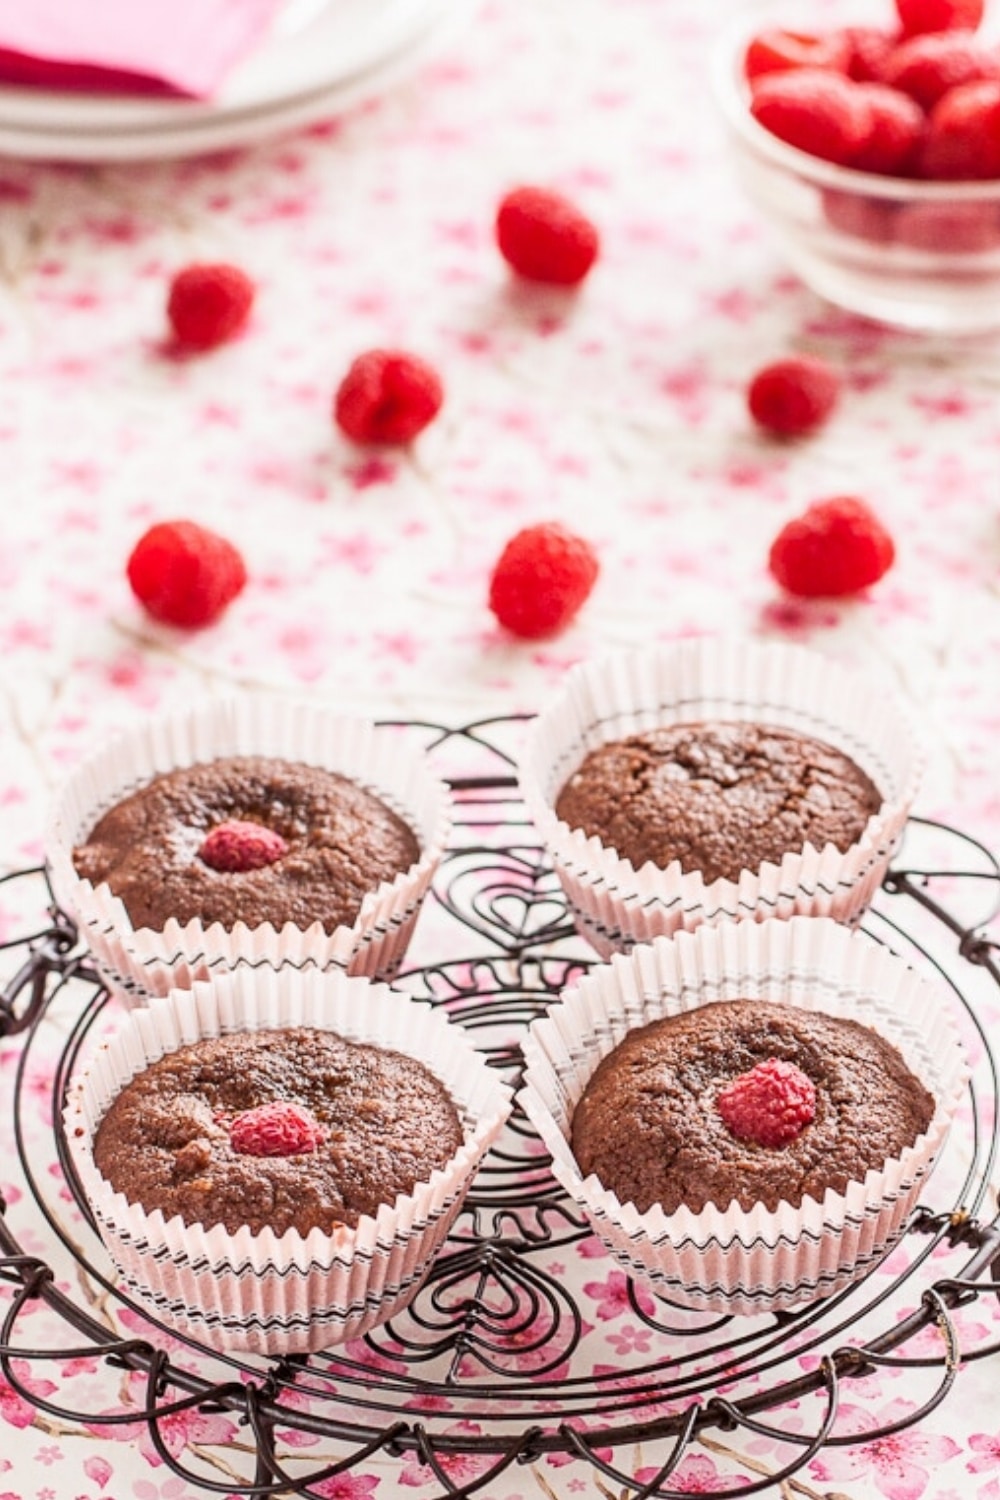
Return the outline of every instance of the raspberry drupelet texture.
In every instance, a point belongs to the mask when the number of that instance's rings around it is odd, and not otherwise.
[[[181,270],[172,279],[167,304],[167,315],[177,343],[185,349],[204,351],[214,348],[235,336],[247,322],[255,294],[255,285],[246,273],[234,265],[195,263]]]
[[[403,444],[410,442],[435,418],[443,403],[444,393],[440,377],[432,366],[415,355],[399,350],[375,349],[362,354],[352,364],[337,390],[334,403],[334,418],[341,430],[356,443]]]
[[[274,863],[287,853],[288,846],[284,838],[277,832],[253,821],[232,819],[212,827],[198,849],[199,858],[212,869],[222,873],[239,873],[262,868]]]
[[[864,500],[844,496],[817,501],[783,527],[771,545],[768,568],[776,581],[790,593],[805,597],[837,597],[858,593],[877,581],[890,569],[896,553],[891,536]]]
[[[590,594],[599,572],[598,560],[589,542],[556,523],[542,523],[519,531],[507,543],[494,568],[489,588],[489,606],[500,623],[516,635],[527,638],[544,637],[564,628],[572,619]]]
[[[495,228],[497,242],[504,259],[519,276],[537,282],[566,286],[578,285],[589,272],[599,253],[599,236],[596,227],[573,203],[557,192],[539,187],[522,186],[512,190],[502,199],[497,212]]]
[[[910,98],[927,113],[951,90],[965,84],[1000,78],[1000,60],[994,52],[969,32],[941,32],[915,36],[898,47],[887,61],[883,83]]]
[[[831,415],[839,398],[841,383],[839,372],[818,357],[798,356],[774,361],[756,372],[746,392],[749,412],[760,427],[776,436],[793,437],[805,435],[820,428]]]
[[[307,1109],[295,1103],[277,1100],[245,1111],[235,1116],[229,1124],[230,1143],[235,1153],[260,1157],[293,1156],[312,1153],[324,1143],[328,1133]]]
[[[744,60],[744,72],[750,82],[769,73],[806,66],[846,72],[852,55],[852,44],[845,31],[817,35],[770,28],[755,35],[748,45]]]
[[[815,157],[840,165],[848,165],[864,146],[871,128],[871,108],[859,86],[840,74],[811,67],[766,74],[756,85],[750,103],[751,113],[759,124],[786,143]]]
[[[904,34],[908,35],[959,29],[975,30],[981,22],[984,11],[984,0],[896,0],[896,8]]]
[[[921,158],[922,175],[933,180],[989,180],[1000,176],[1000,82],[986,81],[961,85],[946,93],[931,112]]]
[[[771,1058],[737,1077],[717,1095],[716,1106],[727,1127],[735,1137],[769,1148],[778,1148],[797,1138],[815,1117],[816,1091],[812,1080],[792,1062]]]
[[[245,586],[247,575],[241,554],[227,539],[193,521],[175,520],[154,524],[138,541],[127,562],[127,578],[134,593],[152,617],[164,623],[187,628],[198,628],[214,623]]]

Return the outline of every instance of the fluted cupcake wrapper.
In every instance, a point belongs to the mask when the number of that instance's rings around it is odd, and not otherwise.
[[[214,981],[200,982],[129,1012],[117,1033],[97,1051],[70,1087],[63,1122],[73,1164],[102,1238],[128,1292],[163,1321],[209,1346],[272,1354],[311,1351],[356,1337],[394,1314],[415,1295],[462,1204],[480,1162],[500,1132],[511,1110],[511,1094],[459,1030],[427,1006],[374,983],[338,972],[305,974],[243,969]],[[335,1032],[348,1039],[391,1049],[421,1060],[441,1082],[460,1112],[465,1141],[444,1167],[352,1228],[278,1234],[192,1225],[131,1203],[102,1176],[93,1159],[93,1137],[108,1107],[129,1080],[163,1055],[208,1036],[302,1026]]]
[[[628,1270],[685,1306],[731,1314],[780,1309],[837,1291],[863,1276],[897,1239],[939,1153],[969,1075],[945,995],[883,945],[828,918],[798,918],[708,926],[636,948],[591,971],[530,1029],[524,1045],[526,1068],[519,1100],[553,1159],[553,1172],[617,1260]],[[926,1131],[910,1146],[846,1189],[769,1210],[761,1204],[748,1211],[733,1205],[667,1213],[657,1206],[643,1213],[579,1171],[569,1143],[573,1112],[599,1062],[634,1028],[714,1002],[738,999],[767,1001],[854,1019],[889,1040],[935,1099],[935,1111]]]
[[[705,636],[656,649],[623,653],[572,669],[560,694],[532,725],[518,769],[522,794],[549,852],[579,928],[603,958],[653,938],[723,920],[818,915],[849,923],[859,919],[877,890],[899,841],[919,782],[922,760],[908,719],[885,683],[800,647]],[[678,861],[662,869],[649,864],[638,870],[612,848],[559,820],[554,810],[559,791],[589,752],[604,743],[657,727],[711,720],[754,722],[807,734],[845,752],[872,780],[884,799],[856,843],[843,853],[832,845],[791,849],[780,861],[743,870],[738,880],[720,879],[707,885],[700,872],[683,873]]]
[[[239,966],[325,970],[338,969],[374,978],[391,978],[400,965],[450,832],[450,796],[446,785],[433,775],[425,756],[395,732],[305,702],[246,697],[228,699],[153,721],[121,736],[83,763],[71,776],[55,800],[47,835],[47,854],[57,898],[80,924],[81,933],[110,983],[135,1003]],[[289,923],[283,927],[167,922],[162,930],[134,927],[123,904],[104,883],[96,887],[76,874],[72,854],[108,808],[158,775],[218,757],[256,755],[286,759],[340,773],[381,798],[414,829],[421,851],[417,863],[366,895],[354,924],[327,933],[318,922],[304,929]]]

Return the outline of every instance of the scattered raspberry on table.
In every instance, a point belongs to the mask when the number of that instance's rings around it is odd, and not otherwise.
[[[541,187],[521,186],[507,193],[500,203],[496,216],[495,233],[501,254],[514,271],[525,279],[554,285],[575,286],[587,276],[599,253],[599,234],[592,221],[562,194]]]
[[[558,523],[548,522],[528,527],[515,534],[506,544],[493,570],[489,591],[489,606],[501,625],[517,635],[526,638],[540,638],[561,630],[572,620],[588,597],[598,576],[599,564],[591,544]]]
[[[778,1148],[795,1140],[815,1117],[816,1090],[812,1080],[793,1063],[772,1057],[737,1077],[717,1095],[716,1106],[728,1130],[739,1139],[753,1142],[766,1148]]]
[[[337,389],[334,404],[334,420],[346,435],[358,444],[404,444],[410,442],[435,418],[443,403],[444,393],[440,377],[430,364],[416,356],[400,350],[374,349],[356,358]]]
[[[769,552],[769,569],[776,581],[790,593],[805,597],[838,597],[856,594],[879,580],[892,565],[896,554],[892,537],[865,501],[855,497],[839,496],[814,502],[798,517],[788,522],[775,537]]]
[[[243,557],[227,539],[193,521],[177,520],[154,524],[138,541],[127,562],[127,577],[133,592],[152,617],[161,622],[189,629],[213,624],[244,588],[247,576]]]
[[[326,1140],[328,1132],[305,1107],[289,1101],[277,1100],[237,1114],[229,1124],[230,1143],[235,1153],[260,1157],[291,1156],[313,1153]]]
[[[750,413],[759,426],[770,433],[783,437],[803,436],[817,430],[827,421],[839,399],[841,380],[837,371],[818,357],[798,356],[774,361],[758,371],[748,387],[747,402]]]
[[[182,348],[200,351],[210,350],[233,338],[246,324],[254,300],[255,286],[249,276],[238,267],[228,264],[199,264],[189,265],[174,276],[170,288],[167,306],[167,315],[177,343]]]
[[[287,843],[279,833],[258,823],[241,819],[230,819],[212,828],[201,843],[198,852],[199,858],[211,868],[221,873],[241,873],[266,867],[274,863],[287,853]]]

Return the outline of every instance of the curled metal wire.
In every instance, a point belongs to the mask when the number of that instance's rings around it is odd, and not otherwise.
[[[16,1206],[0,1202],[0,1281],[9,1287],[0,1330],[0,1376],[22,1399],[53,1418],[98,1429],[143,1422],[160,1461],[195,1490],[252,1496],[329,1494],[337,1477],[375,1461],[420,1463],[441,1497],[460,1500],[489,1488],[513,1466],[574,1458],[636,1500],[671,1500],[688,1491],[670,1487],[702,1436],[714,1432],[766,1438],[788,1455],[764,1476],[712,1491],[735,1498],[778,1488],[827,1447],[872,1441],[921,1420],[949,1396],[964,1366],[1000,1354],[1000,1338],[965,1348],[953,1314],[976,1300],[1000,1296],[1000,1228],[988,1195],[997,1150],[998,1076],[989,1038],[962,980],[967,965],[1000,986],[997,943],[986,932],[1000,898],[1000,867],[989,852],[963,832],[926,825],[956,855],[953,869],[896,864],[867,926],[874,935],[934,966],[981,1042],[984,1081],[970,1093],[970,1164],[954,1202],[922,1204],[907,1226],[908,1264],[898,1277],[878,1277],[805,1308],[749,1320],[688,1313],[628,1283],[628,1315],[656,1344],[647,1356],[635,1349],[617,1370],[595,1371],[586,1356],[587,1321],[572,1289],[552,1266],[552,1257],[583,1245],[590,1231],[554,1180],[529,1123],[518,1115],[476,1180],[445,1249],[409,1310],[352,1347],[270,1360],[210,1353],[147,1319],[148,1337],[120,1337],[82,1298],[60,1288],[49,1260],[22,1250]],[[509,744],[519,724],[501,719],[454,729],[408,725],[426,744],[472,756],[474,773],[452,775],[457,805],[456,836],[434,894],[453,936],[471,941],[469,953],[409,970],[395,982],[464,1025],[492,1065],[516,1081],[520,1062],[517,1036],[591,961],[572,929],[560,889],[516,794]],[[13,1129],[22,1176],[51,1237],[53,1255],[68,1255],[81,1276],[116,1307],[130,1307],[92,1230],[58,1122],[67,1083],[109,999],[67,916],[60,911],[40,867],[0,879],[37,890],[41,918],[8,943],[17,969],[0,994],[0,1043],[17,1050]],[[48,1010],[72,999],[72,1017],[52,1078],[53,1155],[76,1202],[70,1215],[52,1190],[48,1165],[33,1162],[23,1127],[29,1065],[44,1045],[38,1036]],[[912,1413],[860,1434],[837,1431],[837,1411],[844,1386],[890,1364],[937,1374]],[[67,1398],[38,1395],[37,1371],[55,1362],[85,1357],[142,1377],[143,1402],[127,1411],[81,1411]],[[251,1454],[245,1476],[218,1476],[173,1451],[163,1424],[192,1410],[226,1412],[238,1419]],[[917,908],[954,940],[958,969],[922,947],[910,930]],[[60,1347],[34,1347],[29,1316],[42,1302],[67,1334]],[[336,1445],[336,1456],[311,1466],[282,1433],[308,1434]],[[783,1420],[806,1397],[818,1403],[808,1431]],[[964,899],[971,890],[989,899],[969,921]],[[919,1353],[913,1341],[933,1329],[938,1349]],[[964,897],[956,903],[934,894],[939,878]],[[901,1313],[897,1294],[911,1291],[915,1307]]]

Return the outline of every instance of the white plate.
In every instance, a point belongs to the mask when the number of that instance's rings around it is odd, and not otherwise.
[[[58,154],[68,159],[82,159],[74,149],[73,137],[101,138],[110,143],[121,134],[168,135],[205,127],[211,132],[228,120],[286,111],[308,98],[335,91],[371,72],[420,40],[430,24],[440,18],[441,0],[288,0],[263,43],[233,71],[220,93],[210,101],[103,95],[0,86],[0,138],[5,149],[28,155],[24,144],[36,135],[49,142],[43,154],[54,155],[54,136],[64,142]]]

